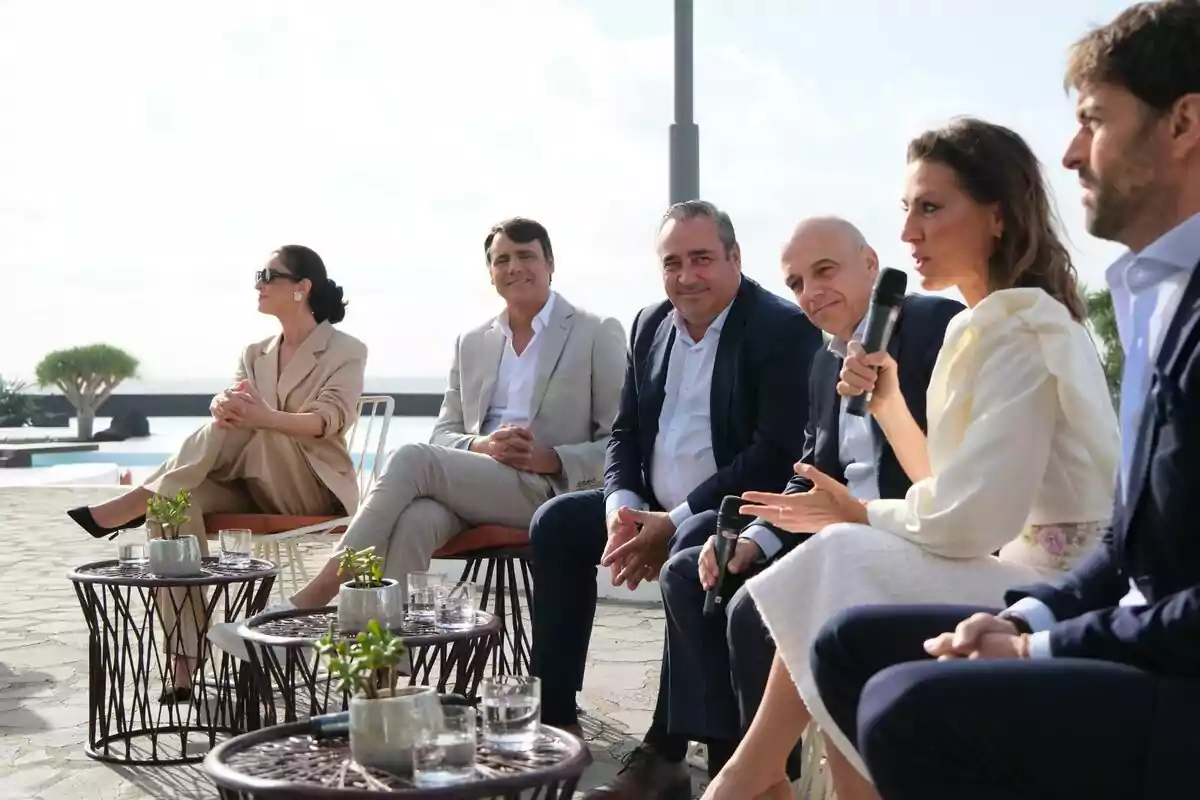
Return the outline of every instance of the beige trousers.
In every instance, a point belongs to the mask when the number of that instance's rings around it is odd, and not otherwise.
[[[385,575],[404,586],[409,573],[428,569],[433,552],[467,527],[489,524],[526,528],[538,507],[552,496],[552,486],[546,478],[521,472],[479,453],[427,444],[406,444],[393,453],[341,540],[338,549],[375,547],[385,558]]]
[[[175,455],[162,464],[142,485],[156,494],[172,495],[183,489],[190,490],[192,501],[188,522],[180,528],[180,535],[196,535],[203,556],[209,553],[202,515],[209,513],[262,513],[300,515],[332,515],[340,512],[338,502],[312,471],[295,439],[275,432],[222,429],[209,422],[188,437]],[[167,652],[196,659],[208,622],[206,593],[200,589],[171,589],[172,602],[158,602],[159,615],[167,635]],[[162,535],[157,526],[149,525],[150,536]]]

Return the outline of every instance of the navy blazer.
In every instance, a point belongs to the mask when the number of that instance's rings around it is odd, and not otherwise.
[[[926,405],[928,385],[950,320],[966,308],[960,302],[929,295],[910,295],[904,298],[887,350],[896,362],[900,389],[913,416],[922,431],[926,430]],[[835,392],[842,367],[842,358],[824,348],[814,359],[809,382],[809,417],[801,460],[843,483],[846,481],[840,455],[840,425],[841,397]],[[872,418],[879,490],[881,498],[903,498],[911,484],[878,423]],[[793,474],[787,485],[784,494],[804,493],[813,488],[808,478]],[[767,525],[780,539],[784,553],[808,537],[777,530],[775,526]]]
[[[1055,657],[1079,657],[1123,663],[1158,673],[1200,678],[1200,527],[1195,500],[1200,494],[1200,266],[1192,274],[1157,356],[1131,459],[1128,498],[1118,491],[1111,527],[1096,550],[1057,583],[1018,588],[1005,596],[1009,604],[1029,595],[1045,603],[1059,621],[1050,630],[1051,651]],[[1149,605],[1141,607],[1117,606],[1129,590],[1131,578]]]
[[[693,514],[718,508],[723,496],[778,487],[792,472],[792,465],[802,452],[808,401],[807,382],[813,356],[822,346],[822,336],[798,308],[744,276],[720,333],[714,362],[710,400],[713,454],[718,471],[691,491],[686,499]],[[625,381],[606,456],[605,498],[619,490],[632,490],[657,509],[662,507],[650,488],[651,460],[665,394],[666,374],[675,337],[671,304],[666,301],[641,310],[633,322]]]

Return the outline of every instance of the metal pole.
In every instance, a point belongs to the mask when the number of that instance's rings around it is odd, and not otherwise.
[[[699,198],[699,145],[698,128],[693,119],[694,101],[693,78],[693,0],[675,0],[674,23],[674,120],[669,129],[670,203]]]

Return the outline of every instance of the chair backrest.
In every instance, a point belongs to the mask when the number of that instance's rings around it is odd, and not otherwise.
[[[349,433],[347,444],[356,472],[361,497],[365,496],[373,484],[383,464],[388,432],[395,405],[394,398],[390,396],[361,396],[358,406],[358,416]]]

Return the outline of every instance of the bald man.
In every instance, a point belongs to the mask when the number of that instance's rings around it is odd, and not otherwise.
[[[702,610],[705,589],[699,573],[716,574],[711,544],[704,541],[677,541],[660,577],[667,620],[668,658],[671,667],[667,695],[658,699],[667,706],[670,734],[708,744],[710,775],[715,775],[730,756],[760,704],[775,649],[743,583],[807,538],[757,522],[741,532],[723,589],[727,616],[703,617]],[[856,226],[841,218],[825,217],[801,221],[782,251],[782,277],[808,318],[832,338],[827,348],[814,356],[808,383],[809,409],[802,460],[848,485],[852,494],[861,499],[902,498],[911,484],[878,425],[869,417],[846,415],[844,402],[835,389],[848,342],[861,337],[880,261]],[[965,307],[953,300],[912,294],[905,299],[887,350],[897,362],[900,388],[918,424],[925,429],[926,389],[949,320]],[[810,490],[809,480],[796,476],[786,485],[787,494]],[[799,778],[798,747],[789,763],[789,779]]]

